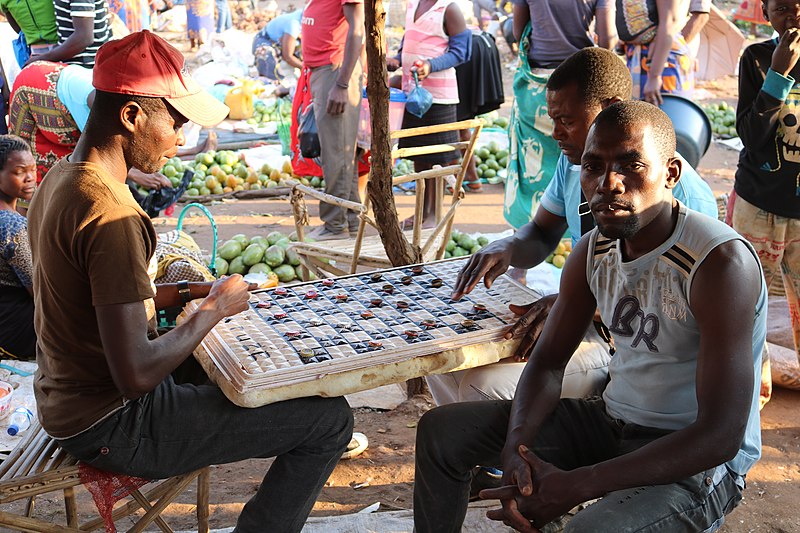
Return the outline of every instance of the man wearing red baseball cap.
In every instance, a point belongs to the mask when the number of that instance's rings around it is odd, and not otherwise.
[[[228,109],[206,93],[184,72],[182,54],[151,32],[142,31],[100,47],[92,80],[97,92],[88,121],[73,153],[52,168],[32,201],[29,213],[29,232],[34,263],[35,326],[39,335],[35,389],[39,419],[44,427],[70,454],[100,469],[160,480],[210,465],[257,457],[277,457],[253,498],[245,505],[236,526],[236,532],[300,531],[321,489],[351,438],[353,417],[344,398],[303,398],[252,409],[240,408],[226,399],[218,387],[210,384],[190,354],[218,321],[248,308],[248,285],[238,274],[208,285],[153,285],[148,271],[156,241],[154,228],[125,185],[125,175],[132,166],[149,173],[156,170],[183,145],[182,125],[189,119],[203,126],[213,126],[226,116]],[[155,333],[155,309],[175,306],[197,297],[206,297],[200,307],[175,329],[160,337]]]

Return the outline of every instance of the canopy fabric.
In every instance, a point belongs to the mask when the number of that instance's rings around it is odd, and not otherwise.
[[[723,76],[736,74],[740,54],[746,39],[736,26],[716,7],[712,5],[708,22],[701,32],[699,50],[697,56],[699,67],[696,78],[704,80],[712,80]]]

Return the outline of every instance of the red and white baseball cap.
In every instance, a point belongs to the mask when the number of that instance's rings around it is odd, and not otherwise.
[[[184,69],[184,58],[181,53],[163,39],[147,30],[143,30],[130,34],[122,39],[109,41],[100,47],[96,55],[95,66],[93,70],[93,85],[97,90],[121,94],[163,98],[187,119],[202,126],[209,127],[215,126],[227,117],[229,108],[201,88]]]

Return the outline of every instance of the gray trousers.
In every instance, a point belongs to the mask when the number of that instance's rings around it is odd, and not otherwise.
[[[351,439],[353,421],[351,411],[345,399],[312,397],[286,401],[251,409],[238,407],[227,399],[216,385],[178,384],[171,375],[153,391],[131,402],[89,430],[69,439],[59,441],[62,447],[77,458],[99,469],[151,479],[163,479],[196,470],[209,465],[230,463],[250,458],[276,457],[255,494],[244,506],[237,523],[235,532],[300,532],[323,486]]]
[[[512,401],[457,402],[426,412],[418,424],[415,455],[414,520],[416,533],[460,533],[467,508],[472,468],[477,465],[502,467],[500,457],[506,437]],[[651,533],[660,532],[679,533],[714,532],[721,526],[725,517],[742,499],[743,479],[722,465],[671,484],[641,487],[612,492],[576,515],[566,527],[565,533]],[[597,463],[633,451],[670,432],[621,422],[607,416],[604,403],[600,398],[586,399],[563,399],[539,432],[530,448],[544,460],[564,470]]]
[[[356,143],[362,93],[362,66],[358,61],[350,79],[348,93],[349,100],[344,112],[338,115],[329,115],[327,111],[328,95],[338,76],[338,66],[329,65],[313,68],[310,77],[310,84],[321,149],[321,164],[326,185],[325,192],[336,197],[360,203],[358,191],[358,181],[356,159]],[[320,202],[320,217],[328,230],[336,233],[358,228],[358,220],[355,212],[328,203]]]

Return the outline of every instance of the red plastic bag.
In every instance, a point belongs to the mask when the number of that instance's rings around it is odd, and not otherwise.
[[[291,140],[292,168],[295,175],[302,176],[323,176],[323,171],[317,159],[308,159],[303,157],[300,150],[298,135],[299,123],[299,119],[306,107],[312,105],[312,98],[309,81],[311,69],[304,67],[298,81],[293,102],[292,109]]]

